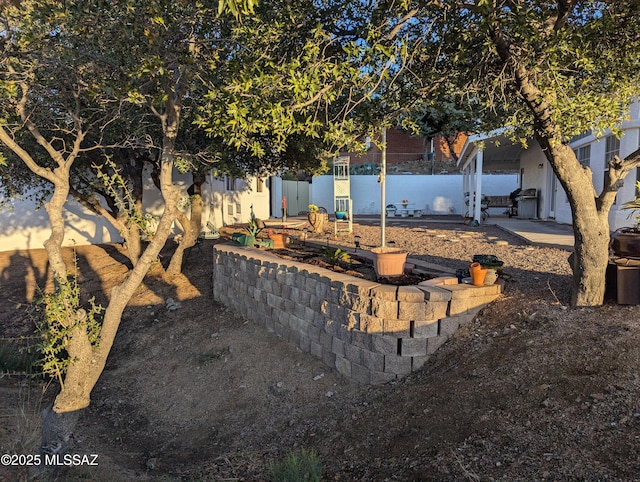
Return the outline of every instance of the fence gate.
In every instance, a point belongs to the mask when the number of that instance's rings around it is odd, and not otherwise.
[[[287,200],[287,215],[294,216],[303,211],[308,211],[309,199],[309,182],[305,181],[300,181],[282,180],[282,191],[283,195]]]

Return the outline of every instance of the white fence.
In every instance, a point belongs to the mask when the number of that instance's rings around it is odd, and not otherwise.
[[[386,175],[386,204],[399,203],[403,200],[407,200],[415,205],[415,209],[422,209],[424,214],[464,214],[466,210],[462,185],[462,175]],[[354,175],[351,179],[351,194],[354,214],[381,214],[381,190],[376,176]],[[518,174],[506,174],[494,175],[484,174],[482,180],[482,189],[484,195],[507,195],[518,187]],[[328,212],[333,213],[333,178],[329,174],[313,178],[310,191],[310,202],[326,208]]]

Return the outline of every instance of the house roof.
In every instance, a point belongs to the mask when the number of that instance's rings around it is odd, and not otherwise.
[[[515,171],[519,169],[520,161],[520,156],[524,149],[519,143],[515,145],[505,134],[507,129],[503,128],[487,133],[473,135],[468,138],[462,150],[458,160],[458,167],[463,170],[470,162],[474,160],[477,153],[480,149],[483,150],[483,171],[502,170]]]

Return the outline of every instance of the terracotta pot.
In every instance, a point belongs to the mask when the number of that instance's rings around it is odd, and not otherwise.
[[[287,234],[281,233],[271,233],[269,236],[270,239],[273,240],[273,248],[276,249],[285,249],[288,238]]]
[[[472,284],[475,286],[483,286],[488,269],[481,267],[480,263],[475,262],[470,265],[470,272],[472,280]]]
[[[469,271],[470,273],[474,271],[474,270],[481,269],[481,266],[479,262],[473,262],[469,267]]]
[[[640,258],[640,228],[624,227],[612,232],[610,246],[615,256],[625,258]]]
[[[308,215],[308,220],[312,228],[314,233],[322,233],[324,228],[324,215],[318,212],[310,212]]]
[[[370,251],[374,254],[374,265],[377,277],[384,277],[399,276],[403,274],[407,256],[407,252],[397,248],[374,248]]]

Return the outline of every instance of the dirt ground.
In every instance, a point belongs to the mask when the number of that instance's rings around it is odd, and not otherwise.
[[[458,224],[423,224],[410,228],[390,227],[388,237],[416,256],[454,268],[467,266],[472,254],[494,254],[505,261],[506,292],[444,345],[421,370],[401,381],[373,387],[354,384],[309,356],[213,301],[211,290],[211,240],[191,252],[182,275],[168,283],[159,276],[150,275],[128,308],[105,371],[93,393],[91,406],[82,413],[73,438],[75,455],[98,455],[97,466],[73,466],[60,480],[264,480],[268,465],[301,448],[314,449],[322,462],[324,480],[348,481],[479,480],[640,480],[640,307],[608,303],[598,309],[567,309],[570,282],[566,251],[530,247],[494,227],[471,228]],[[0,340],[25,345],[33,333],[33,301],[37,286],[47,286],[45,251],[0,252]],[[0,374],[0,454],[38,454],[39,411],[52,401],[57,386],[19,374]],[[121,280],[128,270],[118,246],[77,247],[81,289],[104,303],[109,287]],[[0,481],[26,480],[28,471],[23,467],[0,466]],[[363,245],[374,244],[378,227],[354,225]],[[174,311],[167,309],[168,297],[180,303]],[[161,260],[167,263],[170,247]]]

